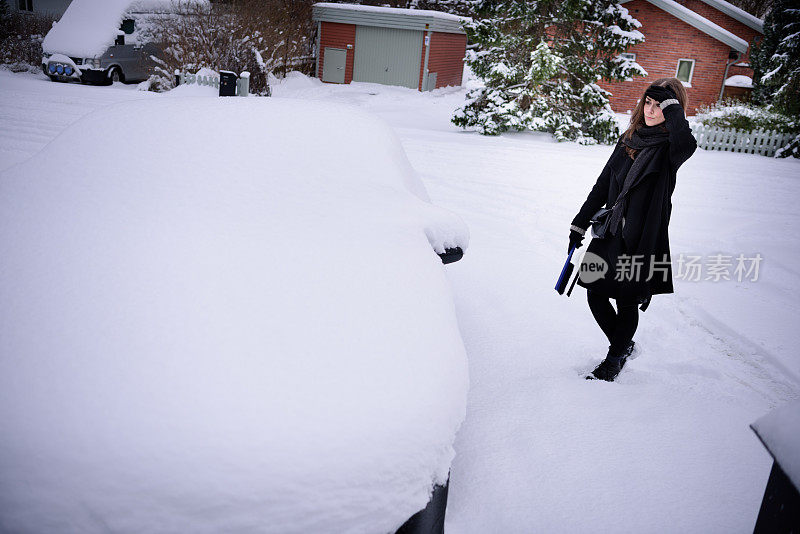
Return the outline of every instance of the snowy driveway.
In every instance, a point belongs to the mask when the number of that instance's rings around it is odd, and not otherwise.
[[[605,339],[592,319],[580,288],[568,300],[551,289],[564,258],[569,224],[610,153],[610,147],[553,143],[547,135],[531,134],[487,138],[457,130],[449,122],[450,113],[464,99],[461,90],[440,90],[430,94],[364,84],[335,87],[296,77],[275,88],[276,98],[310,98],[349,102],[383,117],[396,129],[415,168],[420,172],[434,202],[459,213],[471,228],[471,245],[463,261],[446,267],[454,289],[460,326],[469,357],[471,385],[467,417],[456,442],[447,525],[449,533],[522,532],[752,532],[771,461],[747,425],[765,412],[800,395],[800,361],[797,357],[800,282],[797,202],[800,198],[800,161],[699,151],[679,172],[670,230],[673,258],[699,256],[706,269],[716,256],[762,257],[757,280],[708,280],[704,269],[700,281],[676,280],[676,294],[657,297],[641,317],[636,339],[641,351],[612,385],[579,377],[605,355]],[[31,156],[73,121],[98,107],[128,98],[164,98],[125,86],[99,87],[53,84],[41,76],[0,74],[0,170]]]

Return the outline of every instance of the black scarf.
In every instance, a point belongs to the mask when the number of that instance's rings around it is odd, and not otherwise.
[[[610,232],[615,236],[623,214],[627,205],[627,192],[636,185],[646,176],[653,172],[661,172],[660,165],[662,158],[657,157],[667,146],[669,138],[668,132],[662,128],[662,124],[654,126],[642,126],[635,130],[630,139],[624,140],[625,145],[637,151],[634,161],[625,178],[617,202],[613,205],[610,223]]]

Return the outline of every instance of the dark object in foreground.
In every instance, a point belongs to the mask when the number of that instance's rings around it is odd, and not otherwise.
[[[796,452],[800,444],[800,401],[796,400],[765,415],[750,426],[774,460],[766,487],[754,530],[756,534],[766,533],[799,534],[800,530],[800,466],[796,460]]]
[[[430,500],[426,508],[416,513],[397,530],[395,534],[443,534],[447,501],[449,486],[449,476],[445,486],[437,485],[435,486]]]
[[[777,462],[773,463],[754,530],[754,534],[767,533],[800,533],[800,494]]]
[[[444,253],[438,254],[443,264],[447,264],[455,262],[459,260],[463,257],[463,250],[459,247],[454,248],[446,248]]]

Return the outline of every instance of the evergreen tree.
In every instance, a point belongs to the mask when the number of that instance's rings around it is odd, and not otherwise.
[[[492,135],[511,130],[533,130],[551,132],[557,140],[575,140],[584,144],[615,142],[620,134],[609,101],[610,94],[597,85],[598,80],[622,81],[647,74],[638,64],[619,55],[629,47],[644,40],[644,36],[635,29],[642,25],[629,15],[627,10],[612,0],[481,0],[476,9],[478,18],[465,26],[471,43],[478,44],[478,51],[468,50],[467,62],[474,73],[483,80],[485,87],[472,90],[467,94],[468,103],[453,116],[453,123],[464,128],[476,128],[480,133]]]
[[[754,81],[753,100],[761,105],[766,104],[768,110],[781,113],[794,118],[796,125],[800,129],[800,66],[800,0],[776,0],[771,11],[767,14],[764,24],[764,37],[751,55],[751,61],[754,71]],[[780,157],[793,156],[800,157],[800,134],[777,154]]]
[[[9,9],[6,0],[0,0],[0,44],[7,38],[9,34],[10,18]]]

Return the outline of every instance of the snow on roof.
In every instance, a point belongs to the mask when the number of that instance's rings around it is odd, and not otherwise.
[[[48,54],[59,53],[75,57],[92,57],[100,55],[114,42],[125,14],[129,13],[168,12],[174,9],[175,2],[171,0],[73,0],[61,18],[47,34],[42,44],[43,51]]]
[[[342,4],[326,2],[314,3],[314,7],[321,7],[355,11],[392,14],[426,17],[431,17],[437,19],[454,21],[459,22],[468,22],[473,19],[456,15],[434,10],[424,10],[386,7],[350,4]]]
[[[744,75],[733,75],[725,80],[725,86],[734,87],[752,88],[752,78],[748,76]]]
[[[795,400],[765,415],[752,424],[752,428],[764,445],[792,482],[796,488],[800,488],[800,400]]]
[[[650,3],[663,10],[716,39],[728,45],[732,48],[742,53],[746,52],[749,46],[746,40],[741,38],[697,13],[672,0],[646,0]],[[626,3],[632,0],[623,0],[619,3]],[[648,31],[645,27],[644,32]]]
[[[313,20],[318,21],[345,23],[360,25],[414,30],[464,34],[462,24],[470,22],[472,19],[438,11],[370,6],[323,2],[313,4]]]
[[[740,22],[758,31],[763,34],[763,27],[764,21],[761,19],[723,0],[700,0]]]

